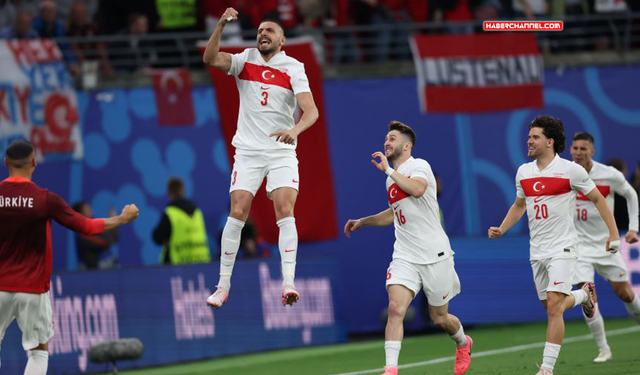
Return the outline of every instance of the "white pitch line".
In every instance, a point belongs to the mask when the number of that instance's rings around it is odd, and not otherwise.
[[[545,343],[540,341],[539,343],[535,343],[485,351],[471,354],[473,358],[483,357],[515,352],[544,347]],[[413,363],[409,364],[399,365],[397,369],[405,369],[424,366],[446,362],[455,360],[455,356],[449,356],[426,361]],[[617,336],[640,331],[640,327],[635,326],[632,327],[614,330],[607,332],[607,336]],[[564,339],[562,344],[573,343],[582,341],[593,340],[592,336],[589,334],[587,335],[577,336]],[[373,369],[347,373],[333,374],[334,375],[362,375],[367,374],[378,373],[383,370],[379,368],[377,369]]]

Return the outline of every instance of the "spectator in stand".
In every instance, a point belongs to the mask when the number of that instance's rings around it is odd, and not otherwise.
[[[149,23],[147,17],[143,14],[134,14],[129,15],[129,21],[127,30],[121,33],[122,36],[128,35],[129,37],[120,42],[112,43],[109,48],[109,53],[110,59],[115,69],[127,72],[132,72],[138,70],[147,71],[158,61],[158,56],[154,44],[144,37],[148,35],[149,29]]]
[[[407,0],[368,0],[373,9],[371,24],[381,26],[381,31],[377,33],[371,46],[371,50],[377,50],[373,57],[373,61],[386,61],[392,55],[397,58],[402,59],[408,59],[410,56],[410,50],[408,42],[409,34],[406,29],[402,29],[402,25],[412,21],[408,13],[408,7]],[[396,29],[386,29],[391,26]]]
[[[354,33],[350,32],[337,32],[331,34],[332,42],[332,60],[334,64],[350,63],[354,63],[360,60],[359,54],[359,50]],[[331,12],[334,25],[328,25],[341,27],[350,26],[357,22],[357,18],[353,15],[362,15],[363,12],[356,8],[362,8],[361,4],[369,9],[369,7],[360,0],[336,0],[332,5]]]
[[[524,18],[532,20],[539,19],[543,19],[548,16],[549,12],[549,6],[547,0],[513,0],[513,4],[514,14],[516,18]]]
[[[56,2],[49,0],[45,0],[40,3],[39,11],[39,15],[33,19],[32,26],[38,33],[41,38],[57,38],[66,36],[65,29],[62,21],[58,19]],[[79,67],[70,47],[67,43],[58,43],[59,47],[67,64],[69,71],[74,74],[78,74],[80,71]]]
[[[0,0],[0,30],[8,26],[13,25],[17,15],[20,10],[26,10],[32,15],[37,14],[40,0]]]
[[[129,27],[132,14],[143,15],[147,17],[147,29],[151,31],[156,31],[159,21],[155,0],[100,0],[96,14],[95,19],[98,23],[99,29],[102,34],[114,34],[121,33]]]
[[[433,21],[444,26],[448,33],[453,34],[469,34],[473,33],[473,27],[470,23],[473,19],[469,5],[469,0],[434,0],[429,3],[433,10]]]
[[[14,24],[6,27],[0,31],[0,39],[20,39],[39,38],[39,34],[32,26],[32,17],[31,13],[27,10],[19,10],[15,18]]]
[[[71,46],[72,51],[82,71],[86,73],[90,71],[95,72],[99,69],[104,75],[111,75],[113,72],[108,60],[107,47],[105,43],[85,42],[73,42]],[[70,13],[67,30],[68,37],[91,37],[99,34],[97,23],[89,19],[88,7],[86,2],[78,0],[73,2],[70,9]]]
[[[109,249],[119,240],[119,234],[117,228],[92,236],[87,236],[82,234],[76,233],[76,247],[79,265],[79,269],[86,269],[88,270],[112,268],[118,265],[118,257],[114,254],[110,254]],[[75,211],[88,218],[93,220],[93,210],[89,203],[85,201],[77,201],[72,207]],[[108,217],[112,217],[116,216],[115,210],[110,210]]]

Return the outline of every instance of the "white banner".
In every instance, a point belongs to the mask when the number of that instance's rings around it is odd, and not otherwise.
[[[82,140],[79,124],[78,103],[75,89],[64,63],[61,51],[53,41],[44,39],[40,40],[16,40],[0,40],[0,155],[4,157],[6,146],[15,139],[24,138],[28,139],[36,146],[38,161],[65,160],[80,160],[83,156]]]

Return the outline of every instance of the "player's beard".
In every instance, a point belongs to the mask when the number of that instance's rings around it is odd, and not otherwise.
[[[262,56],[267,56],[273,53],[277,50],[277,48],[279,47],[275,46],[273,42],[271,42],[271,47],[264,49],[261,48],[260,44],[258,44],[258,50]]]
[[[388,161],[391,163],[393,163],[393,161],[400,157],[402,153],[402,148],[398,148],[396,149],[392,149],[392,153],[387,156],[386,156]]]

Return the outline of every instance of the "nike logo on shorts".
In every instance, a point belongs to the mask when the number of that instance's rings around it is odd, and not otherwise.
[[[622,276],[626,275],[626,272],[624,272],[620,274],[619,277],[624,277]]]
[[[560,282],[554,281],[554,285],[564,284],[563,283],[565,282]]]
[[[443,300],[447,298],[447,297],[450,293],[451,292],[448,293],[442,297]]]
[[[297,184],[298,182],[299,184],[299,181],[295,179],[293,179],[292,182]]]
[[[232,252],[226,252],[223,254],[228,255],[232,255],[236,253]]]
[[[289,249],[291,250],[285,250],[285,253],[293,252],[297,250],[294,249]]]

